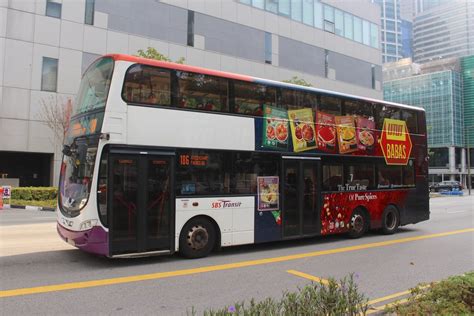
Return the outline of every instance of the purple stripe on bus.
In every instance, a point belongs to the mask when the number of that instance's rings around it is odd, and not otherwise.
[[[62,239],[68,242],[68,240],[73,240],[76,247],[82,250],[87,252],[101,255],[108,256],[109,252],[108,237],[108,233],[102,227],[98,226],[94,226],[92,229],[84,231],[76,232],[68,230],[57,223],[57,229],[58,233]]]

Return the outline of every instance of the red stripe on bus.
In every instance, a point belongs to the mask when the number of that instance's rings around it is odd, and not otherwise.
[[[232,79],[240,80],[249,82],[253,82],[255,79],[250,76],[242,75],[231,73],[213,70],[205,68],[174,63],[150,59],[134,56],[122,54],[110,54],[106,56],[113,58],[116,62],[118,60],[131,62],[148,65],[177,70],[193,72]]]

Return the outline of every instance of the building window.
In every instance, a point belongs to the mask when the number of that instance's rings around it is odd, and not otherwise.
[[[291,17],[293,20],[301,22],[302,20],[302,1],[300,0],[291,0]]]
[[[194,11],[188,11],[188,15],[187,32],[187,45],[190,46],[194,47]]]
[[[344,35],[346,38],[353,39],[353,19],[352,15],[348,14],[349,13],[344,13]]]
[[[95,0],[86,0],[85,7],[85,24],[93,25],[94,23],[94,12]]]
[[[333,33],[335,32],[334,21],[334,8],[326,5],[324,7],[324,30],[329,32]]]
[[[276,0],[266,0],[265,6],[266,10],[276,14],[278,11],[278,1]]]
[[[252,0],[252,5],[257,8],[261,9],[265,9],[265,4],[264,0]]]
[[[323,25],[323,13],[322,4],[319,2],[314,2],[314,26],[318,28],[322,29]]]
[[[313,16],[314,11],[313,6],[313,0],[303,0],[303,23],[313,26],[314,21]]]
[[[354,17],[354,40],[360,43],[362,43],[362,21],[360,18],[356,17]]]
[[[368,45],[370,45],[370,24],[369,22],[364,20],[362,24],[363,38],[363,44]]]
[[[265,32],[265,63],[270,64],[272,63],[272,34],[267,32]]]
[[[336,35],[343,36],[344,22],[344,17],[343,12],[339,10],[335,10],[335,31]]]
[[[377,25],[372,23],[371,24],[371,30],[370,45],[375,48],[378,48],[379,46],[379,29]]]
[[[279,14],[283,15],[284,16],[290,16],[290,0],[280,0],[278,6],[278,10]]]
[[[49,91],[56,92],[57,90],[57,83],[58,63],[58,59],[43,57],[42,73],[41,90],[44,91]]]
[[[47,0],[46,7],[46,16],[54,17],[57,18],[61,18],[61,16],[62,4],[52,0]]]
[[[325,50],[325,75],[326,79],[328,77],[329,67],[329,51],[327,50]]]
[[[375,81],[376,83],[375,76],[375,65],[371,65],[371,81],[372,89],[376,89],[376,86]]]

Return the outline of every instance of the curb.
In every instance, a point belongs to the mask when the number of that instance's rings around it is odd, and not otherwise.
[[[36,211],[44,211],[53,212],[56,210],[53,208],[44,207],[34,206],[28,206],[10,205],[10,208],[17,209],[22,209]]]

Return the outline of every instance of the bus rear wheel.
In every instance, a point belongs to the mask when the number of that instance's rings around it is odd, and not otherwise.
[[[198,217],[190,220],[183,228],[180,235],[179,247],[179,251],[185,258],[199,258],[207,256],[211,252],[214,247],[216,239],[216,235],[214,225],[208,220],[202,217]]]
[[[367,216],[363,209],[359,208],[358,208],[353,211],[353,212],[351,216],[349,232],[348,230],[348,236],[351,238],[359,238],[364,235],[364,234],[368,229],[368,225],[369,225]]]
[[[390,205],[385,208],[385,209],[382,216],[382,233],[385,234],[394,234],[397,230],[399,226],[400,220],[400,218],[398,210],[395,206],[391,205]]]

